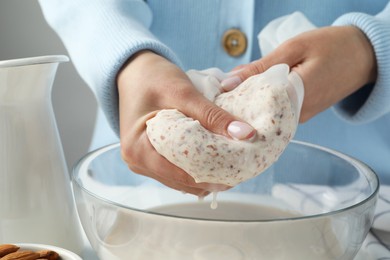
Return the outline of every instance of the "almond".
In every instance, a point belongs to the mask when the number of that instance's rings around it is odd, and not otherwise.
[[[18,251],[5,255],[7,256],[2,257],[1,260],[35,260],[39,258],[40,257],[39,253],[38,253],[31,251]]]
[[[0,257],[2,257],[8,254],[15,252],[19,250],[19,247],[15,245],[11,244],[4,244],[0,245]]]
[[[36,252],[38,253],[40,258],[50,260],[58,260],[59,258],[59,256],[57,252],[50,250],[41,250]]]

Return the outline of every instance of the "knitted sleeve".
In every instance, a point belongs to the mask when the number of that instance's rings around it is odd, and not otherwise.
[[[376,56],[378,73],[376,81],[374,85],[366,86],[350,96],[346,98],[334,106],[336,112],[349,122],[354,123],[367,123],[377,119],[385,114],[390,112],[390,3],[382,12],[375,16],[359,13],[348,13],[338,18],[333,25],[338,26],[344,26],[346,25],[355,26],[361,29],[369,39],[373,47]]]
[[[140,50],[149,49],[163,56],[179,65],[180,61],[170,49],[155,38],[148,29],[152,22],[152,14],[147,4],[140,0],[97,0],[91,1],[69,0],[39,0],[43,14],[47,22],[58,35],[68,51],[69,55],[77,70],[86,83],[91,87],[97,97],[98,101],[105,113],[108,121],[115,132],[119,135],[119,123],[118,94],[116,82],[116,76],[121,67],[132,55]]]

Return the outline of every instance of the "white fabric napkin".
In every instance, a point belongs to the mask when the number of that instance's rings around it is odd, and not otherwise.
[[[390,259],[390,185],[381,185],[373,222],[371,230],[364,242],[360,251],[358,255],[354,260],[371,260],[369,259],[379,260]],[[366,257],[369,256],[370,258]]]

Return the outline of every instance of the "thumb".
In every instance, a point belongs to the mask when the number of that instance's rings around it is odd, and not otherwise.
[[[192,118],[199,121],[201,125],[213,133],[230,137],[236,140],[245,140],[250,139],[255,136],[256,130],[251,126],[247,123],[242,121],[216,105],[201,95],[195,94],[191,101],[187,100],[183,113]]]

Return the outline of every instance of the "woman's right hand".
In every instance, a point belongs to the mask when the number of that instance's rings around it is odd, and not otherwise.
[[[149,141],[146,132],[146,121],[154,116],[159,111],[163,109],[177,109],[187,116],[199,121],[205,128],[217,134],[223,135],[229,138],[242,139],[247,139],[255,135],[255,130],[247,124],[240,121],[233,116],[215,105],[198,92],[184,72],[166,59],[150,51],[141,51],[132,57],[119,73],[117,81],[119,93],[120,131],[121,149],[122,157],[132,171],[152,178],[174,189],[205,197],[210,191],[227,189],[227,186],[203,183],[196,183],[191,176],[168,161],[155,150]]]

